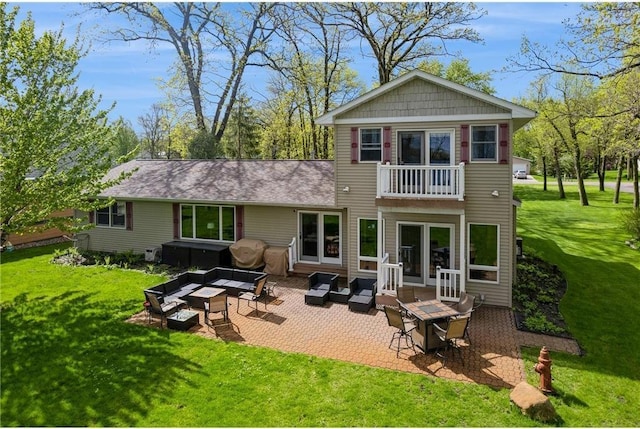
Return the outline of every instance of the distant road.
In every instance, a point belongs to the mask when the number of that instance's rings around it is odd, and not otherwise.
[[[537,184],[541,183],[531,176],[527,176],[527,179],[513,179],[513,184],[523,185],[530,184]],[[633,191],[633,182],[623,181],[622,180],[620,188],[621,192],[632,193]],[[599,181],[585,181],[585,185],[590,186],[599,186]],[[605,182],[605,187],[615,189],[615,182]],[[548,181],[549,184],[553,184],[557,183],[554,178],[549,178]],[[563,182],[569,184],[576,184],[576,181]]]

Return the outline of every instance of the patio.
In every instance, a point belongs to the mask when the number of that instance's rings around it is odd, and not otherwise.
[[[277,281],[276,299],[270,298],[265,313],[263,301],[259,302],[259,314],[245,302],[240,302],[240,314],[237,313],[238,300],[234,297],[229,298],[229,313],[232,325],[215,325],[223,320],[215,320],[213,326],[204,325],[204,313],[200,310],[200,324],[188,331],[202,336],[266,347],[288,352],[300,353],[389,369],[429,375],[466,382],[478,383],[505,388],[512,388],[525,378],[524,365],[520,356],[520,346],[547,347],[551,350],[579,354],[579,347],[575,341],[561,338],[522,332],[516,329],[513,314],[509,309],[481,306],[474,313],[470,327],[471,346],[462,342],[463,366],[458,357],[447,360],[447,367],[443,368],[440,360],[432,352],[427,354],[409,349],[401,351],[398,359],[395,350],[387,347],[395,329],[388,325],[384,312],[373,308],[368,314],[351,312],[345,304],[329,302],[323,307],[304,305],[304,295],[307,290],[307,279],[303,277],[285,277],[269,276],[269,281]],[[142,311],[128,320],[134,323],[147,324],[146,313]],[[154,318],[152,325],[160,327],[159,318]]]

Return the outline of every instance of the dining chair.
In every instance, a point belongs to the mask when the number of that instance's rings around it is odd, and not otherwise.
[[[460,314],[454,317],[461,318],[469,318],[465,331],[464,336],[469,344],[471,343],[469,332],[469,327],[471,320],[472,314],[477,307],[474,306],[475,300],[475,296],[467,294],[465,292],[461,292],[460,300],[455,307],[455,308]]]
[[[394,340],[397,340],[397,357],[399,357],[399,350],[411,348],[415,351],[415,345],[411,333],[416,327],[413,323],[404,320],[401,312],[397,309],[389,306],[385,306],[384,309],[389,326],[397,328],[397,330],[393,335],[389,345],[389,349],[393,344]],[[400,343],[403,337],[405,337],[406,347],[401,347]],[[408,345],[410,341],[411,345]]]
[[[210,317],[212,313],[222,313],[224,322],[229,322],[228,307],[228,295],[225,293],[223,293],[218,295],[211,297],[206,301],[204,303],[204,315],[205,323],[208,324],[211,322]]]
[[[435,354],[443,359],[442,364],[445,368],[447,358],[445,353],[451,348],[453,354],[453,350],[457,350],[460,355],[461,360],[464,366],[464,362],[462,357],[462,353],[456,341],[464,337],[466,328],[470,319],[465,317],[460,318],[452,317],[448,319],[446,330],[434,322],[433,326],[433,332],[444,344],[444,351],[439,354],[440,347],[436,350]]]
[[[258,284],[254,292],[245,292],[238,295],[238,305],[236,309],[239,314],[239,306],[241,300],[247,301],[247,304],[251,309],[250,302],[255,302],[255,309],[258,314],[258,301],[261,297],[263,293],[263,290],[267,281],[267,277],[266,276],[260,280],[259,280]],[[267,299],[264,300],[265,313],[267,309]]]

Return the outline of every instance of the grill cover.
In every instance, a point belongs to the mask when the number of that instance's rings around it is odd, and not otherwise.
[[[270,274],[281,276],[287,276],[288,264],[288,247],[270,247],[264,251],[264,257],[265,267],[264,272]]]
[[[268,247],[266,243],[261,240],[243,238],[232,244],[229,248],[234,260],[234,266],[245,269],[252,269],[260,267],[264,264],[263,261],[264,250]]]

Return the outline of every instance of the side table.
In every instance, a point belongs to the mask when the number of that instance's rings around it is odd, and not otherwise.
[[[170,329],[185,331],[198,324],[199,320],[199,313],[194,311],[188,310],[179,310],[166,318],[167,322],[167,327]]]

